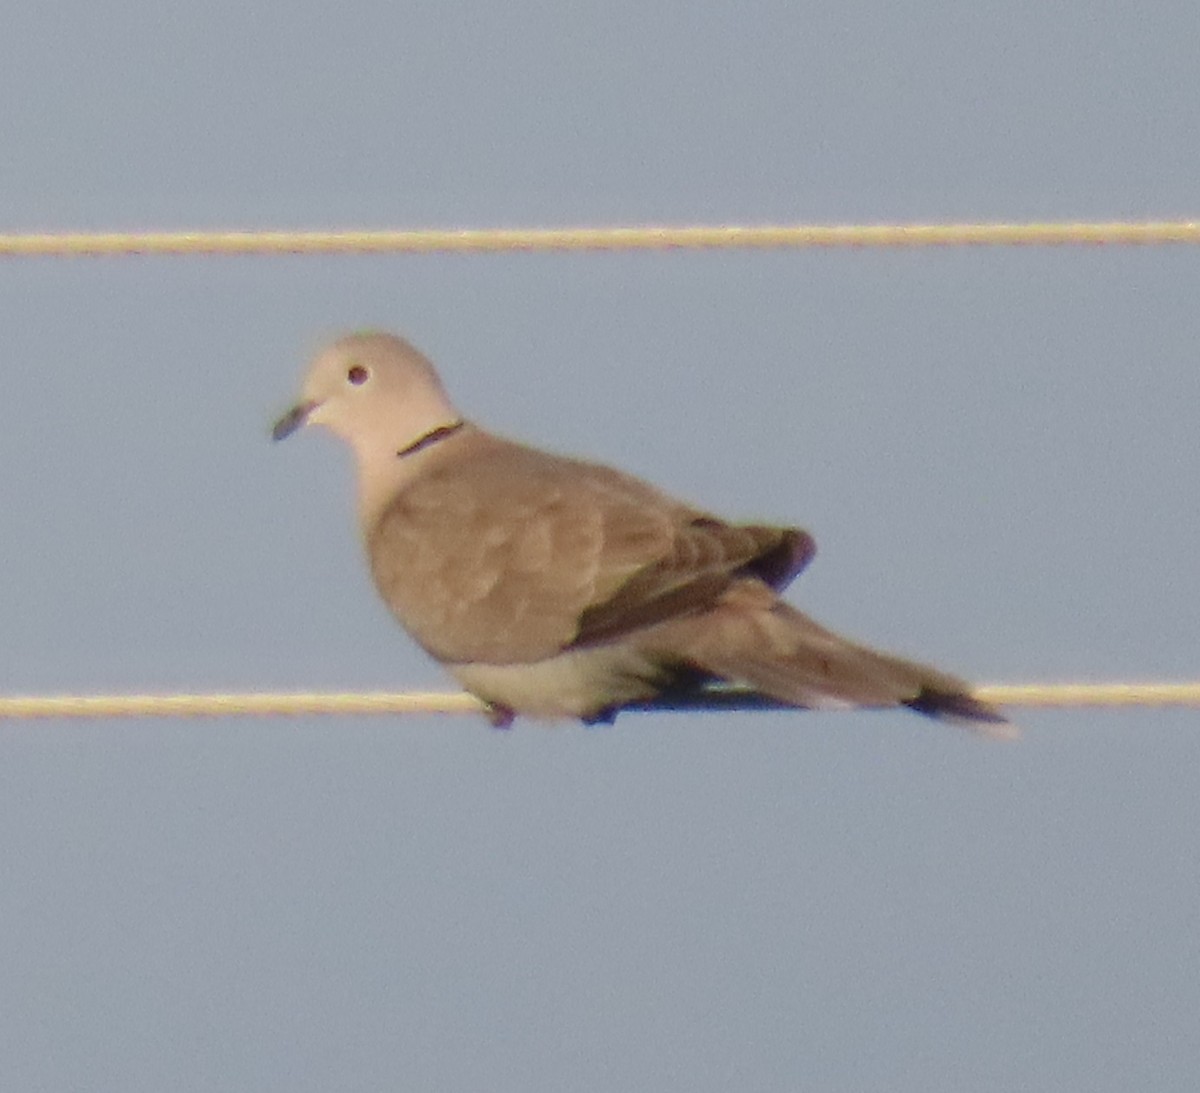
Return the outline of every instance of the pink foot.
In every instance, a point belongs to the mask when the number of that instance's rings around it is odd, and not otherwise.
[[[486,715],[492,728],[499,730],[507,730],[511,728],[515,717],[515,712],[506,707],[488,703]]]

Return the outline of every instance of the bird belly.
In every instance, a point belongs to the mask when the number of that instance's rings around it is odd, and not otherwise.
[[[465,689],[487,702],[526,716],[549,719],[564,718],[590,719],[606,710],[630,702],[650,698],[660,690],[671,674],[641,651],[624,644],[613,643],[568,651],[537,662],[518,664],[446,664],[447,668]]]

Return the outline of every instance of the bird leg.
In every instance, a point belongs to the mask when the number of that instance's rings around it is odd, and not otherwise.
[[[498,730],[506,730],[511,729],[515,716],[514,711],[504,706],[487,702],[485,714],[492,728]]]
[[[622,707],[618,706],[608,706],[581,720],[585,728],[610,727],[615,723],[616,718]]]

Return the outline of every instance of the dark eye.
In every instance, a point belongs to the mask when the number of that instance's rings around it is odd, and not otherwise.
[[[348,382],[356,386],[365,383],[369,377],[369,372],[365,367],[356,364],[350,367],[347,372],[347,378]]]

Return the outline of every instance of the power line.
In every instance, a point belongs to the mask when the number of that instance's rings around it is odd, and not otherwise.
[[[1116,244],[1123,245],[1200,243],[1200,221],[1117,222],[973,223],[923,224],[637,226],[442,230],[434,229],[175,231],[0,233],[0,257],[85,257],[155,255],[419,254],[436,253],[621,251],[686,249],[900,248],[969,245],[983,246]]]
[[[251,693],[201,693],[28,696],[0,697],[0,719],[111,719],[141,717],[166,718],[205,718],[246,716],[265,716],[447,714],[483,714],[486,707],[467,693],[313,692]],[[1169,683],[1003,684],[980,686],[972,693],[983,701],[1008,708],[1163,707],[1200,707],[1200,681]],[[775,707],[745,692],[727,688],[697,699],[650,702],[636,708],[643,710],[763,709]]]

